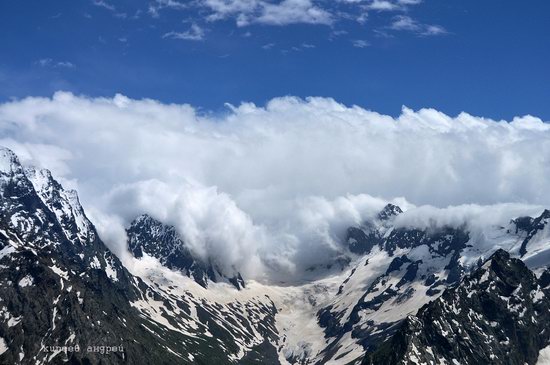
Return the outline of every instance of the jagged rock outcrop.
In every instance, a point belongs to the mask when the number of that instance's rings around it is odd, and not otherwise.
[[[539,280],[525,265],[521,260],[512,258],[505,250],[498,250],[477,270],[463,279],[457,287],[448,289],[437,299],[421,308],[416,315],[408,316],[391,338],[365,357],[364,364],[504,364],[535,364],[540,350],[550,344],[550,292],[547,287],[546,273]]]
[[[131,253],[137,258],[143,257],[144,253],[158,259],[162,265],[168,268],[180,271],[185,275],[192,278],[203,287],[207,287],[209,281],[215,282],[224,281],[229,282],[238,289],[245,288],[245,281],[239,273],[229,276],[224,273],[218,266],[211,262],[206,261],[192,253],[174,226],[164,224],[148,215],[144,214],[134,220],[127,230],[128,242],[128,247]]]
[[[377,219],[373,221],[367,221],[358,227],[350,227],[347,229],[345,241],[350,251],[355,254],[360,255],[364,255],[370,253],[374,247],[383,243],[383,236],[391,222],[396,216],[403,212],[401,208],[392,204],[387,204],[377,215]]]
[[[521,231],[525,233],[525,237],[521,244],[519,252],[522,257],[527,254],[529,242],[538,234],[544,233],[545,230],[548,234],[549,227],[548,223],[550,222],[550,210],[546,209],[541,215],[535,218],[529,217],[520,217],[513,221],[516,227],[515,232],[516,234]]]

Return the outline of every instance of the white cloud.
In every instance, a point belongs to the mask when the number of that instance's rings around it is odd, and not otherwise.
[[[410,6],[419,5],[423,0],[372,0],[368,1],[360,0],[339,0],[342,2],[350,4],[358,5],[360,9],[375,10],[373,11],[383,12],[406,11]]]
[[[265,50],[269,50],[273,48],[276,45],[273,43],[266,43],[268,44],[264,44],[261,48]]]
[[[422,0],[338,0],[334,3],[321,0],[199,0],[188,2],[176,0],[155,0],[150,2],[148,11],[152,17],[159,19],[161,10],[168,9],[184,12],[188,18],[192,20],[196,27],[206,22],[215,22],[227,20],[232,21],[239,27],[245,27],[253,25],[285,26],[293,24],[304,24],[333,26],[339,22],[354,21],[364,25],[369,18],[369,12],[401,14],[393,18],[391,23],[382,29],[405,30],[411,31],[423,36],[445,35],[446,31],[441,25],[423,24],[406,15],[409,8],[420,4]],[[171,31],[163,36],[180,39],[203,39],[201,34],[197,33]],[[333,31],[328,39],[333,39],[337,36],[339,31]],[[373,29],[380,34],[388,34],[384,30],[380,29]],[[98,4],[109,5],[101,0]]]
[[[156,0],[150,3],[148,8],[148,12],[152,17],[157,18],[160,16],[160,10],[165,9],[180,10],[184,10],[190,8],[190,3],[184,3],[179,1],[173,0]]]
[[[352,43],[354,47],[359,48],[365,48],[369,46],[370,44],[365,40],[353,40]]]
[[[176,9],[180,10],[183,9],[187,9],[190,5],[187,3],[182,2],[174,0],[156,0],[156,3],[159,7]]]
[[[401,5],[417,5],[423,2],[421,1],[423,0],[398,0],[397,2]]]
[[[122,12],[118,12],[116,7],[110,3],[106,1],[102,0],[95,0],[91,2],[95,5],[95,6],[103,8],[111,12],[113,16],[118,18],[125,19],[128,17],[127,13]]]
[[[211,21],[215,21],[234,17],[238,26],[245,26],[256,23],[272,25],[284,25],[300,23],[332,25],[336,20],[347,19],[355,19],[363,24],[367,19],[369,10],[382,11],[405,11],[408,7],[420,4],[420,0],[399,0],[395,1],[385,0],[373,0],[369,1],[357,0],[340,0],[333,4],[322,1],[314,0],[282,0],[278,1],[258,0],[201,0],[195,4],[211,11],[207,19]],[[337,3],[343,3],[349,5],[347,9],[338,8]]]
[[[231,17],[235,19],[238,26],[245,26],[255,23],[280,26],[299,23],[312,24],[323,24],[328,25],[333,22],[332,14],[327,10],[318,5],[314,4],[312,0],[283,0],[279,2],[274,2],[263,0],[203,0],[200,4],[211,12],[207,19],[211,21],[215,21]]]
[[[94,0],[93,3],[96,6],[104,8],[110,11],[115,12],[116,10],[115,6],[103,0]]]
[[[428,36],[445,34],[447,33],[446,29],[441,26],[437,25],[426,25],[420,34]]]
[[[199,41],[204,40],[205,36],[205,30],[196,24],[192,24],[189,29],[183,32],[177,32],[173,31],[163,34],[163,38],[177,39],[184,40]]]
[[[416,33],[423,36],[432,36],[445,34],[447,33],[446,29],[441,26],[437,25],[433,25],[420,23],[414,19],[408,16],[402,15],[394,17],[394,20],[390,26],[390,29],[401,31],[408,31]]]
[[[390,1],[384,0],[373,0],[368,6],[369,9],[381,11],[392,11],[396,10],[400,8],[400,5]]]
[[[88,98],[57,92],[53,98],[29,98],[0,104],[0,144],[16,150],[24,162],[48,167],[69,187],[77,187],[85,207],[99,227],[102,236],[119,254],[124,243],[123,226],[144,211],[177,226],[196,253],[243,271],[249,277],[283,278],[335,256],[341,251],[340,240],[346,227],[372,216],[390,199],[405,207],[428,205],[423,211],[411,209],[406,222],[420,223],[429,215],[454,217],[453,222],[481,216],[505,223],[508,217],[550,206],[550,196],[545,192],[550,184],[550,125],[532,116],[519,117],[507,122],[475,117],[465,113],[451,117],[432,109],[414,111],[405,108],[397,119],[357,107],[348,107],[326,98],[277,98],[260,107],[250,103],[230,107],[225,115],[201,115],[190,105],[165,104],[152,100],[132,100],[120,95],[113,98]],[[459,206],[439,213],[439,207]]]
[[[50,58],[44,58],[37,61],[36,60],[36,64],[42,67],[57,68],[75,68],[74,64],[68,61],[56,61]]]
[[[394,20],[391,26],[392,29],[397,30],[402,30],[415,31],[419,29],[420,25],[415,20],[408,16],[397,16]]]
[[[331,13],[315,5],[309,0],[283,0],[281,3],[275,4],[264,2],[262,10],[260,14],[255,20],[255,22],[276,25],[285,25],[298,23],[315,24],[321,24],[330,25],[333,21]]]

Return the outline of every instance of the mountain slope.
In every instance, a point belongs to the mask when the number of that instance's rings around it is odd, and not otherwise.
[[[60,363],[66,361],[77,363],[121,363],[207,363],[211,361],[230,363],[232,357],[240,358],[262,344],[275,330],[271,324],[274,309],[268,302],[230,303],[223,309],[215,303],[207,303],[186,293],[173,294],[158,288],[129,273],[119,260],[105,246],[84,213],[74,192],[67,192],[51,176],[49,172],[23,168],[10,150],[0,149],[0,281],[0,337],[5,347],[0,355],[0,361],[10,363]],[[107,354],[86,351],[88,346],[116,346],[121,349]],[[62,347],[80,345],[81,352],[69,351]],[[226,318],[225,311],[231,312],[234,318]]]
[[[185,275],[192,278],[203,287],[207,287],[209,281],[214,282],[229,282],[238,289],[245,287],[245,283],[239,272],[235,276],[229,277],[226,275],[215,265],[210,262],[206,262],[192,254],[192,253],[174,227],[162,223],[146,214],[143,214],[135,219],[127,230],[128,242],[128,247],[131,253],[137,258],[141,258],[145,254],[149,255],[160,260],[160,263],[167,268],[180,271]]]
[[[22,166],[11,151],[0,147],[0,363],[115,363],[272,364],[360,364],[436,363],[435,358],[450,364],[455,360],[462,364],[486,363],[535,364],[540,351],[548,345],[550,270],[546,269],[550,261],[546,255],[550,247],[548,210],[534,218],[521,216],[503,227],[489,227],[480,234],[466,225],[421,227],[399,224],[398,220],[405,212],[390,203],[374,218],[348,230],[342,244],[342,256],[348,265],[314,281],[299,285],[278,285],[247,280],[246,284],[240,275],[226,275],[213,263],[196,256],[175,228],[146,215],[137,217],[127,228],[128,248],[133,257],[123,264],[104,244],[80,204],[76,192],[64,190],[48,171]],[[87,346],[117,347],[108,353],[87,352]],[[496,251],[499,246],[510,252]],[[529,270],[537,270],[538,278]]]
[[[416,315],[408,317],[400,326],[396,334],[372,353],[367,354],[363,364],[514,364],[535,364],[541,350],[550,344],[550,334],[548,330],[550,321],[550,289],[545,279],[548,274],[548,269],[539,281],[521,260],[511,258],[507,252],[499,250],[480,268],[466,278],[455,288],[448,289],[441,297],[422,307]]]
[[[157,342],[152,334],[144,330],[129,303],[139,296],[132,279],[120,262],[101,242],[94,227],[85,216],[74,192],[65,192],[47,171],[24,170],[11,151],[0,149],[0,193],[1,199],[0,222],[0,306],[3,317],[0,334],[7,348],[0,356],[2,362],[15,363],[37,363],[70,361],[77,363],[89,361],[96,362],[101,358],[105,363],[113,363],[137,361],[143,355],[161,363],[177,359],[147,345]],[[79,352],[61,353],[58,346],[75,346],[78,340],[82,347],[100,345],[121,346],[122,351],[113,352],[109,358],[93,352]],[[133,335],[122,337],[123,333]]]

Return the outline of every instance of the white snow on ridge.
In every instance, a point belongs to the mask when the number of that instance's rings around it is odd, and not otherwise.
[[[0,337],[0,355],[7,351],[8,349],[6,342],[5,342],[4,338]]]
[[[20,287],[24,287],[31,286],[34,284],[34,280],[32,276],[31,275],[27,275],[20,280],[18,284]]]
[[[50,268],[54,273],[55,273],[62,278],[66,280],[70,279],[69,278],[68,272],[65,271],[56,265],[50,266]]]
[[[77,228],[79,238],[82,244],[90,233],[91,235],[91,224],[85,215],[78,199],[76,191],[72,190],[65,190],[61,187],[54,186],[55,182],[49,170],[45,169],[37,169],[33,167],[25,167],[24,172],[26,176],[32,184],[35,190],[42,201],[56,216],[58,221],[66,234],[67,238],[71,239],[71,233],[65,223],[67,221],[73,221]]]
[[[1,259],[6,256],[7,256],[16,251],[15,247],[11,245],[7,245],[7,246],[1,249],[0,252],[0,259]]]
[[[550,345],[540,350],[536,365],[550,365]]]
[[[317,320],[317,312],[323,307],[332,303],[340,285],[349,274],[350,270],[312,283],[296,286],[288,286],[266,285],[253,280],[247,281],[245,288],[238,290],[226,283],[216,283],[210,282],[207,290],[188,277],[164,267],[154,258],[145,254],[141,260],[133,259],[133,263],[126,265],[132,274],[141,278],[153,286],[158,283],[158,288],[170,294],[188,298],[188,304],[195,303],[202,306],[202,300],[224,306],[231,306],[232,312],[248,303],[253,305],[273,303],[277,310],[275,318],[275,323],[281,342],[273,344],[279,349],[279,360],[284,364],[288,364],[286,357],[309,359],[316,359],[320,353],[328,344],[324,332]],[[132,304],[135,306],[150,313],[152,319],[161,324],[165,322],[165,318],[159,316],[162,311],[158,304],[141,302]],[[362,354],[362,347],[350,338],[346,346],[347,350],[356,349],[346,358]],[[360,289],[354,292],[353,298],[348,298],[350,303],[359,298],[362,293]],[[200,324],[195,314],[190,317]],[[258,333],[258,344],[263,340]],[[241,344],[241,350],[248,348]],[[245,354],[242,352],[236,359]],[[240,314],[246,316],[246,311]],[[196,313],[192,306],[191,311]]]
[[[21,317],[14,317],[8,310],[4,305],[0,309],[0,319],[7,323],[8,327],[13,327],[20,323],[21,321]]]
[[[90,267],[94,268],[95,269],[101,269],[101,264],[97,256],[94,256],[92,261],[90,263]]]
[[[387,300],[375,311],[360,311],[360,324],[372,321],[376,324],[391,323],[402,319],[409,314],[413,314],[423,305],[437,298],[439,294],[431,296],[425,294],[428,288],[419,277],[433,274],[440,278],[446,277],[447,273],[444,267],[448,264],[450,257],[433,257],[426,246],[420,246],[411,250],[405,249],[397,249],[392,256],[377,247],[369,254],[350,264],[347,269],[337,274],[306,284],[285,286],[281,285],[265,284],[252,280],[247,281],[245,289],[239,290],[225,283],[209,283],[208,289],[203,288],[192,279],[162,266],[158,260],[147,255],[140,259],[133,259],[126,265],[132,274],[141,278],[151,284],[158,284],[160,288],[173,295],[193,298],[192,302],[198,303],[202,300],[226,306],[234,303],[267,302],[272,301],[277,310],[275,321],[280,340],[274,344],[279,351],[279,359],[281,363],[288,364],[287,358],[304,359],[313,362],[321,360],[320,354],[333,339],[326,339],[324,331],[318,323],[317,313],[321,309],[332,306],[331,312],[344,314],[338,319],[341,325],[348,320],[352,310],[377,277],[384,274],[393,259],[405,254],[412,261],[422,260],[416,279],[409,283],[401,284],[400,293],[410,289],[411,294],[409,298],[403,301]],[[498,248],[489,246],[498,240],[507,249],[517,245],[520,239],[512,234],[503,240],[503,229],[493,226],[486,234],[481,244],[465,250],[464,265],[474,265],[480,256],[487,258]],[[348,332],[338,343],[338,349],[332,358],[351,362],[365,354],[362,347]],[[399,270],[391,273],[385,278],[378,291],[368,295],[366,301],[379,294],[386,288],[396,285],[405,273],[406,264]],[[337,295],[341,285],[343,291]],[[196,319],[196,314],[190,317]]]
[[[0,173],[8,174],[12,173],[17,166],[17,160],[18,162],[16,155],[10,150],[4,147],[0,146]]]
[[[110,279],[115,282],[118,281],[117,271],[115,269],[110,261],[108,257],[105,257],[106,266],[105,268],[105,272]]]

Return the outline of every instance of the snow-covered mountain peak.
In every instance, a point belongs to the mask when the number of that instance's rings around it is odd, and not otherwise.
[[[18,159],[16,155],[10,149],[0,146],[0,173],[7,175],[11,174],[16,170],[20,168],[20,164]]]
[[[146,214],[142,214],[132,221],[127,230],[128,244],[128,248],[135,258],[139,259],[146,255],[156,258],[164,266],[170,269],[180,271],[185,275],[192,278],[203,287],[207,287],[209,281],[213,282],[226,281],[238,288],[244,287],[245,283],[239,272],[235,275],[227,275],[221,271],[217,265],[194,254],[187,245],[184,240],[174,226],[165,224],[154,218]]]
[[[95,234],[92,224],[86,216],[79,200],[76,190],[65,190],[58,181],[54,179],[50,171],[46,169],[38,169],[34,167],[25,167],[24,170],[25,175],[32,184],[36,192],[43,202],[56,216],[67,236],[74,242],[84,243],[88,240],[93,239]]]
[[[345,241],[349,250],[353,253],[361,255],[368,254],[374,246],[381,244],[384,236],[391,231],[393,219],[404,211],[399,206],[389,203],[380,211],[374,219],[363,222],[360,226],[354,227],[350,227],[347,229]]]
[[[403,213],[403,211],[399,206],[389,203],[379,212],[378,216],[377,216],[380,221],[386,221],[402,213]]]
[[[461,281],[458,286],[448,289],[438,298],[422,306],[417,314],[408,316],[401,324],[395,334],[372,352],[367,354],[362,364],[433,364],[535,364],[540,350],[549,344],[550,334],[547,330],[547,324],[550,318],[550,295],[543,285],[521,260],[512,258],[508,252],[499,249],[480,267]]]
[[[12,184],[19,185],[25,182],[20,182],[24,176],[23,169],[20,163],[18,158],[10,149],[0,146],[0,196],[4,194],[4,191],[8,185]],[[20,188],[24,188],[21,185]]]

